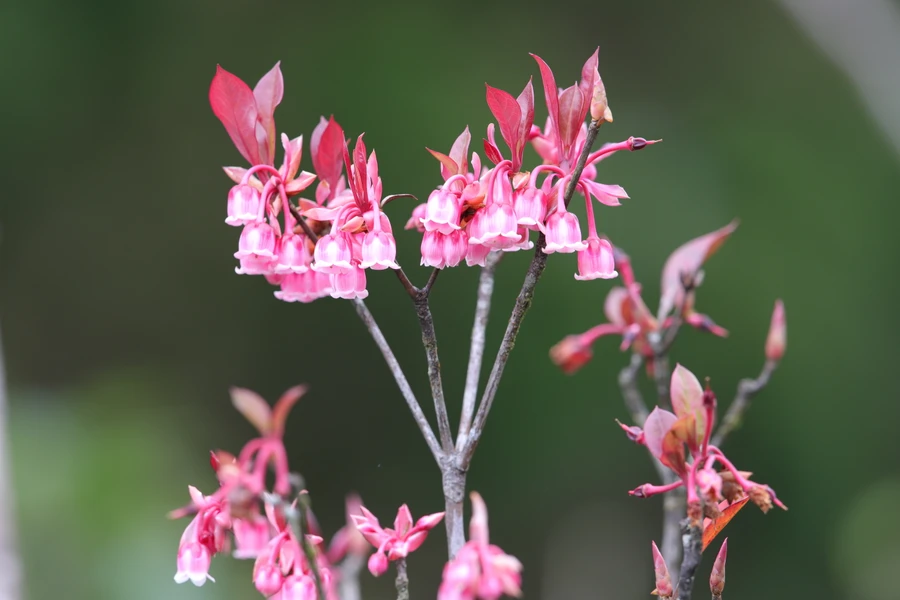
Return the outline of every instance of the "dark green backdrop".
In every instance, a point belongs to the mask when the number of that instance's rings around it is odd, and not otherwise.
[[[277,117],[279,131],[309,135],[320,114],[331,114],[378,152],[386,192],[425,195],[438,181],[438,167],[423,146],[445,150],[467,123],[480,138],[489,119],[483,83],[517,91],[537,70],[528,52],[540,53],[554,68],[560,83],[574,81],[595,45],[616,121],[600,133],[607,142],[635,135],[666,139],[662,145],[603,163],[599,180],[623,185],[633,197],[621,208],[599,210],[600,227],[631,254],[649,298],[656,298],[660,268],[667,254],[683,241],[741,217],[741,228],[709,265],[698,305],[732,332],[725,341],[688,331],[673,356],[713,382],[724,402],[740,378],[758,372],[772,302],[784,297],[790,328],[788,357],[727,448],[734,460],[774,486],[792,510],[766,515],[747,509],[729,529],[728,600],[768,598],[900,598],[895,584],[900,552],[896,287],[898,158],[851,83],[775,4],[702,2],[332,3],[240,1],[80,2],[15,0],[0,7],[0,49],[3,188],[0,210],[0,311],[12,399],[10,419],[18,517],[30,599],[253,599],[249,564],[219,557],[211,570],[220,581],[199,590],[172,583],[181,524],[164,520],[165,511],[186,502],[188,483],[213,490],[206,452],[213,447],[236,450],[252,431],[228,405],[227,387],[253,387],[271,398],[300,381],[312,387],[288,422],[289,450],[312,489],[318,514],[328,532],[342,524],[342,495],[356,489],[383,520],[405,500],[416,515],[441,509],[440,478],[380,357],[348,303],[328,300],[306,306],[278,303],[261,279],[233,275],[237,231],[222,224],[228,183],[219,166],[241,162],[205,99],[216,62],[252,82],[281,58],[287,93]],[[608,282],[574,282],[574,256],[553,256],[521,333],[469,480],[489,501],[493,539],[524,562],[525,595],[530,598],[644,599],[652,587],[649,540],[659,536],[660,501],[629,499],[625,491],[656,476],[644,452],[625,441],[612,419],[626,416],[614,379],[625,358],[610,340],[600,343],[594,363],[572,378],[551,366],[546,351],[557,339],[600,322]],[[439,278],[433,302],[449,398],[458,412],[477,271],[460,267]],[[422,397],[427,397],[424,362],[411,304],[390,273],[370,276],[370,305]],[[439,529],[409,563],[415,597],[432,597],[440,573],[445,535]],[[502,264],[488,344],[495,347],[528,259],[517,254]],[[399,233],[400,260],[419,282],[417,233]],[[365,577],[365,598],[390,598],[391,580]],[[395,224],[405,222],[407,208],[397,202],[391,212]]]

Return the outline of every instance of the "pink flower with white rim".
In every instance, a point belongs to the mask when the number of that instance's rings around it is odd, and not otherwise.
[[[364,269],[358,266],[354,266],[349,272],[334,274],[330,275],[331,291],[330,293],[333,298],[354,299],[356,298],[363,299],[369,295],[366,289],[366,277]]]
[[[470,539],[450,562],[445,565],[437,600],[496,600],[503,595],[521,597],[521,576],[522,564],[514,557],[507,554],[497,546],[489,543],[487,510],[484,502],[477,492],[470,493],[473,513],[470,522]]]
[[[304,273],[309,270],[312,259],[308,247],[308,238],[304,235],[296,234],[289,231],[279,239],[277,247],[277,257],[274,269],[276,274]]]
[[[399,509],[396,516],[393,529],[381,527],[377,518],[364,507],[360,506],[361,515],[350,515],[360,532],[370,544],[376,547],[377,551],[369,560],[369,568],[373,575],[377,576],[381,575],[386,567],[384,560],[394,561],[403,558],[420,547],[425,540],[430,530],[440,523],[444,516],[443,512],[436,513],[424,516],[414,523],[408,507],[405,503]]]
[[[226,224],[237,226],[245,225],[259,220],[261,198],[259,191],[250,185],[239,185],[232,187],[228,194],[227,213]]]
[[[608,240],[600,238],[595,233],[586,240],[587,248],[578,253],[578,272],[574,276],[576,280],[611,279],[618,276],[615,266],[613,248]]]
[[[271,273],[274,266],[276,243],[276,233],[273,227],[265,222],[254,222],[244,226],[239,242],[239,250],[233,255],[242,262],[240,266],[235,269],[237,274],[262,274]]]
[[[234,518],[232,524],[235,543],[235,548],[232,556],[237,559],[247,559],[256,558],[265,548],[272,536],[268,520],[259,513],[245,518]]]
[[[457,194],[448,187],[457,181],[465,181],[465,176],[457,175],[452,177],[440,188],[431,193],[424,209],[424,216],[419,220],[425,231],[437,231],[443,234],[449,234],[461,228],[459,224],[462,208],[461,201]]]
[[[336,233],[328,234],[320,238],[316,244],[314,251],[314,261],[311,268],[318,272],[332,275],[348,273],[354,268],[351,262],[353,255],[350,235],[339,231]]]

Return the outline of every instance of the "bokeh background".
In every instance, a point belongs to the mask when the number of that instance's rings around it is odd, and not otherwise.
[[[623,185],[633,198],[620,208],[599,210],[600,228],[631,254],[648,298],[657,298],[659,271],[670,250],[739,216],[739,231],[709,263],[697,305],[732,332],[725,340],[687,330],[673,356],[713,382],[724,404],[741,377],[757,374],[773,300],[785,298],[790,330],[787,358],[726,448],[735,461],[775,487],[792,510],[764,515],[749,508],[731,526],[727,598],[900,598],[900,460],[896,333],[897,203],[900,180],[900,4],[874,0],[691,2],[348,3],[217,0],[134,2],[15,0],[0,5],[0,46],[3,189],[0,205],[0,313],[9,389],[8,428],[16,516],[29,599],[253,599],[249,563],[218,557],[211,568],[219,582],[197,589],[172,583],[178,539],[185,523],[165,520],[166,511],[187,502],[186,485],[215,489],[206,454],[211,447],[236,450],[253,431],[228,404],[228,385],[250,386],[271,398],[300,381],[312,387],[288,421],[290,459],[308,480],[320,521],[329,534],[343,524],[343,496],[355,490],[384,521],[405,501],[417,515],[442,509],[439,475],[378,352],[347,301],[281,304],[261,279],[233,275],[237,230],[223,225],[227,181],[219,167],[242,162],[207,105],[207,87],[218,62],[252,83],[280,58],[286,78],[286,97],[277,114],[278,131],[308,135],[320,116],[334,113],[351,136],[366,131],[369,147],[377,149],[386,192],[425,195],[439,181],[437,165],[424,146],[445,150],[467,123],[479,138],[489,120],[483,82],[516,92],[538,71],[528,52],[541,53],[563,83],[575,80],[596,45],[616,122],[600,133],[605,142],[636,135],[666,139],[662,146],[603,162],[599,180]],[[613,420],[626,417],[615,379],[626,359],[609,339],[598,344],[594,362],[574,377],[564,376],[549,363],[547,349],[563,336],[599,323],[609,282],[575,282],[575,256],[553,256],[526,321],[468,480],[490,503],[492,538],[524,562],[526,598],[644,598],[652,587],[649,541],[659,537],[661,502],[630,499],[625,491],[656,477],[646,455],[623,438]],[[442,274],[432,298],[451,410],[458,415],[477,271],[461,268]],[[370,276],[370,305],[423,401],[427,399],[424,360],[410,303],[390,273]],[[528,261],[523,253],[506,257],[499,276],[488,346],[495,349]],[[441,528],[409,562],[414,596],[431,597],[437,586],[445,547]],[[418,233],[399,232],[400,260],[419,283]],[[392,598],[392,579],[364,577],[365,598]],[[412,206],[396,202],[390,216],[401,224]]]

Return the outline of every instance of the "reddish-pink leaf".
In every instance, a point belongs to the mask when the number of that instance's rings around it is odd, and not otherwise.
[[[368,190],[367,150],[363,138],[364,134],[360,134],[357,141],[354,151],[355,177],[358,194],[357,202],[362,202],[361,210],[369,210]]]
[[[471,136],[468,125],[463,132],[457,138],[451,148],[449,156],[458,167],[457,173],[465,173],[468,169],[468,163],[467,159],[469,146],[471,141]]]
[[[323,117],[313,132],[310,144],[310,148],[314,169],[321,180],[327,182],[334,191],[341,174],[342,164],[342,153],[345,142],[344,133],[342,129],[332,116],[327,122]]]
[[[658,316],[662,320],[673,308],[681,303],[684,291],[682,280],[682,274],[695,275],[704,263],[728,238],[738,225],[739,221],[735,220],[723,228],[689,241],[674,251],[667,260],[663,268],[661,286],[661,295]]]
[[[266,134],[266,142],[260,146],[260,154],[262,161],[270,165],[274,161],[276,133],[274,115],[275,109],[280,103],[283,97],[284,84],[279,60],[272,69],[261,78],[253,90],[257,108],[259,121],[262,125]]]
[[[452,158],[444,154],[426,147],[426,148],[441,164],[442,177],[446,180],[450,177],[459,173],[459,166]]]
[[[686,469],[686,457],[683,438],[686,425],[682,425],[679,419],[663,438],[659,458],[662,463],[680,475],[684,474]]]
[[[522,116],[520,106],[516,99],[509,93],[486,84],[486,98],[490,109],[496,120],[503,138],[515,157],[516,148]]]
[[[255,392],[244,388],[232,387],[230,391],[232,402],[235,408],[264,436],[269,434],[273,431],[272,412],[269,406],[264,399]]]
[[[627,290],[623,287],[616,286],[610,289],[605,300],[604,307],[604,312],[609,322],[613,324],[623,326],[628,324],[625,319],[623,313],[623,305],[629,301],[629,295]]]
[[[722,511],[720,516],[712,521],[704,527],[702,539],[702,550],[705,550],[713,540],[749,501],[749,496],[736,501],[728,506]]]
[[[275,404],[272,411],[272,430],[275,435],[282,437],[284,433],[284,429],[287,416],[292,408],[296,403],[306,392],[308,388],[304,385],[298,385],[286,391]]]
[[[598,55],[599,49],[598,47],[585,63],[582,68],[581,79],[579,82],[579,87],[585,100],[583,103],[583,113],[581,116],[582,123],[586,116],[593,93],[598,71]]]
[[[530,78],[527,84],[517,99],[520,109],[521,118],[518,129],[518,136],[516,142],[516,146],[513,150],[513,171],[516,172],[520,169],[521,165],[527,138],[534,121],[534,94],[532,82]]]
[[[660,459],[662,452],[663,439],[677,419],[676,415],[666,410],[656,407],[647,418],[643,426],[645,439],[645,444],[652,455]]]
[[[559,114],[559,103],[558,90],[553,73],[545,61],[535,54],[531,54],[539,66],[541,74],[546,103],[555,138],[554,142],[556,147],[560,147],[559,123],[560,119]]]
[[[286,134],[282,134],[281,139],[284,150],[284,157],[282,169],[284,178],[289,181],[294,178],[299,168],[302,156],[302,149],[303,137],[302,135],[290,140]]]
[[[672,373],[670,385],[670,393],[673,410],[679,418],[693,416],[696,423],[696,438],[698,443],[702,442],[706,429],[706,412],[703,406],[703,389],[697,377],[689,370],[678,363]]]
[[[579,133],[584,120],[584,113],[582,109],[586,102],[579,87],[573,85],[562,92],[559,98],[559,124],[563,155],[567,156]]]
[[[212,110],[222,123],[237,149],[246,160],[252,164],[260,163],[259,147],[256,133],[258,114],[254,94],[246,83],[220,66],[217,66],[217,71],[212,81],[209,92],[209,99]]]
[[[503,160],[502,156],[496,146],[486,139],[483,139],[486,157],[495,164],[497,164]]]

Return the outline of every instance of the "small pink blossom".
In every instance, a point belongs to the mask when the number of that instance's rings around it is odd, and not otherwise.
[[[514,557],[505,553],[498,547],[489,543],[487,509],[485,503],[477,492],[470,493],[473,512],[470,522],[470,539],[460,550],[454,558],[445,565],[441,584],[438,594],[438,600],[496,600],[504,595],[517,597],[521,595],[521,563]]]
[[[235,269],[238,274],[262,274],[271,272],[274,264],[276,245],[276,235],[274,229],[266,222],[254,222],[245,226],[240,237],[238,251],[233,255],[241,261],[241,266]]]
[[[540,188],[532,187],[529,186],[516,192],[513,201],[513,208],[517,218],[518,225],[527,227],[533,230],[537,230],[545,218],[547,210],[547,201],[546,197]]]
[[[322,236],[316,244],[314,251],[314,261],[312,267],[315,271],[333,275],[350,273],[353,269],[351,262],[353,254],[350,236],[342,231]]]
[[[423,203],[416,206],[413,210],[409,220],[407,222],[404,227],[405,230],[415,229],[421,233],[426,231],[423,224],[423,220],[425,219],[427,208],[427,203]]]
[[[510,204],[496,202],[477,212],[470,226],[474,228],[469,234],[468,243],[482,245],[497,249],[508,248],[521,242],[521,235],[518,230],[518,226],[516,214]]]
[[[492,249],[491,247],[480,244],[470,244],[468,246],[465,257],[468,266],[480,266],[484,267],[486,264],[486,260]]]
[[[277,257],[274,269],[276,274],[303,273],[309,270],[309,266],[312,261],[305,236],[289,232],[280,238],[277,245]]]
[[[210,553],[207,547],[197,542],[190,542],[179,548],[177,559],[177,571],[174,579],[176,583],[183,583],[189,580],[196,586],[202,586],[207,580],[214,581],[208,572],[210,567],[211,561]]]
[[[445,235],[461,228],[459,224],[461,212],[461,202],[458,196],[448,189],[443,187],[432,192],[425,206],[424,216],[419,220],[425,231],[437,231]]]
[[[613,248],[608,240],[597,237],[588,237],[586,249],[578,251],[578,273],[574,275],[576,280],[610,279],[618,276],[615,266]]]
[[[368,232],[365,236],[361,248],[362,260],[360,264],[361,269],[370,268],[374,270],[395,269],[400,269],[399,265],[395,262],[396,256],[396,241],[391,233],[384,231],[373,231]]]
[[[241,559],[256,558],[265,548],[271,537],[270,525],[267,519],[258,514],[247,518],[235,518],[232,523],[235,542],[234,558]]]
[[[240,185],[240,184],[231,188],[228,195],[227,214],[226,223],[233,226],[239,226],[248,224],[260,220],[261,208],[261,199],[259,191],[252,186],[246,184]]]
[[[354,299],[365,299],[368,295],[366,288],[366,275],[364,270],[358,266],[353,266],[349,272],[330,274],[331,290],[331,295],[333,298]]]
[[[430,530],[440,523],[444,516],[443,512],[436,513],[424,516],[414,523],[408,507],[405,503],[399,509],[395,519],[393,529],[381,527],[377,518],[364,507],[360,506],[361,515],[351,515],[358,529],[369,543],[376,547],[377,551],[369,560],[369,568],[373,575],[378,576],[382,574],[386,568],[385,556],[388,561],[393,561],[403,558],[420,547],[425,540]]]

